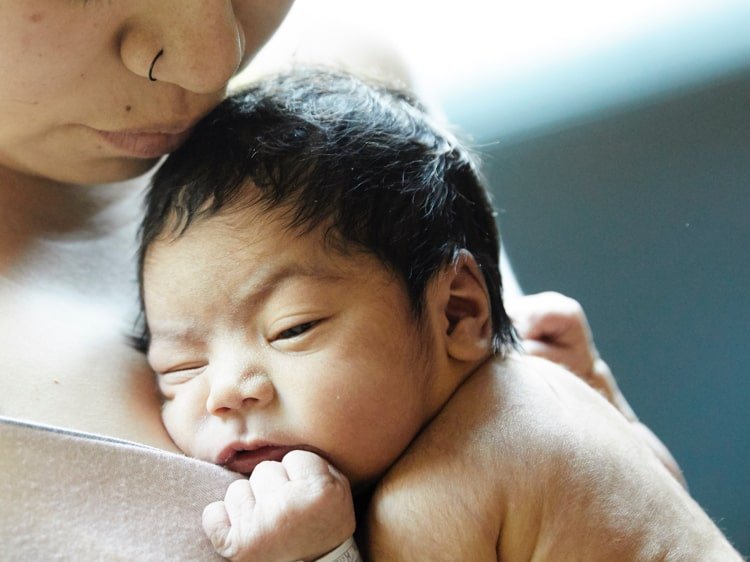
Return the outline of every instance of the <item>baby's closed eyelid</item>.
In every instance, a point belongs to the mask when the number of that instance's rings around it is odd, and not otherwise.
[[[160,369],[152,367],[160,382],[171,385],[180,384],[189,380],[202,373],[208,365],[205,361],[193,363],[185,363],[177,364]]]
[[[160,338],[154,338],[151,342],[146,358],[151,369],[159,376],[178,371],[189,370],[202,367],[208,364],[207,350],[202,342],[173,340]]]

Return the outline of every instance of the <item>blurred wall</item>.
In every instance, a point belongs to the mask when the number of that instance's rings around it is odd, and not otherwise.
[[[692,493],[744,555],[750,550],[750,70],[732,74],[717,82],[593,116],[584,121],[517,138],[482,143],[486,172],[493,186],[504,244],[525,292],[555,289],[581,301],[589,317],[597,344],[637,413],[668,445],[685,472]]]

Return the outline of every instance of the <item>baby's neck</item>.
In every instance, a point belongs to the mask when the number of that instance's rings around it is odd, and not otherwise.
[[[461,386],[476,373],[492,363],[498,357],[489,351],[482,359],[472,362],[459,362],[454,364],[441,376],[437,378],[432,389],[432,398],[428,411],[428,415],[423,427],[427,426],[440,412],[451,399]]]

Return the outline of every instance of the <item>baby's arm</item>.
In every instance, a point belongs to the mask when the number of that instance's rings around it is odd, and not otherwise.
[[[319,456],[306,451],[291,451],[280,462],[266,461],[256,467],[249,479],[237,480],[230,485],[223,501],[214,502],[205,508],[203,516],[204,530],[219,554],[235,562],[262,560],[266,562],[289,562],[295,560],[316,560],[346,541],[354,533],[355,519],[350,487],[345,477]]]

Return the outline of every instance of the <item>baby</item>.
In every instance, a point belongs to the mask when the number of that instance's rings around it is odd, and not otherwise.
[[[224,500],[206,507],[203,524],[218,553],[236,560],[310,560],[329,552],[354,532],[354,513],[348,483],[360,514],[359,545],[370,560],[740,560],[719,530],[635,434],[626,419],[595,392],[565,370],[515,352],[513,330],[502,303],[495,216],[472,156],[433,122],[409,95],[333,72],[310,70],[275,77],[227,100],[199,125],[191,138],[155,175],[142,228],[139,274],[146,325],[143,338],[164,399],[163,420],[174,441],[186,453],[250,476],[231,485]]]

